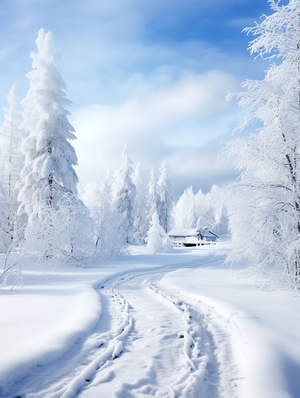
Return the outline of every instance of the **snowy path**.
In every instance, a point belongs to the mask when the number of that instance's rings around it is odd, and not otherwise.
[[[99,322],[91,335],[79,341],[61,358],[50,365],[38,368],[28,377],[16,384],[13,393],[10,397],[42,398],[69,398],[73,397],[90,398],[98,396],[102,398],[119,397],[202,397],[235,397],[235,385],[232,381],[231,372],[234,368],[228,343],[230,331],[227,324],[216,316],[212,317],[210,310],[182,299],[164,291],[158,287],[158,281],[169,272],[154,271],[146,273],[131,272],[121,277],[113,277],[104,285],[98,287],[102,305],[102,314]],[[222,371],[222,366],[219,362],[221,357],[226,361],[226,372]],[[220,356],[215,343],[223,347]]]
[[[107,398],[180,397],[199,398],[290,398],[299,397],[300,341],[300,293],[279,289],[263,289],[257,274],[250,277],[243,265],[235,271],[223,263],[226,251],[230,249],[230,241],[215,246],[176,251],[162,255],[151,255],[142,248],[134,248],[133,255],[121,257],[98,268],[78,268],[71,264],[62,265],[52,270],[46,265],[31,266],[24,272],[25,286],[12,291],[8,288],[0,290],[0,398],[7,398]]]

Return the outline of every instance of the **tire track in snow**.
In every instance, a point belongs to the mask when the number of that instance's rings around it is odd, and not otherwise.
[[[112,282],[113,286],[117,286],[119,290],[129,303],[131,308],[131,314],[134,320],[134,326],[126,345],[128,353],[116,365],[114,371],[118,378],[119,387],[111,380],[101,385],[101,378],[85,390],[80,397],[85,398],[95,397],[97,391],[101,392],[101,397],[131,398],[136,397],[200,397],[212,397],[217,398],[219,394],[219,373],[214,341],[211,335],[205,328],[203,316],[193,309],[185,302],[174,297],[160,289],[144,275],[128,274],[127,276]],[[135,364],[134,375],[127,373],[128,360]],[[151,279],[160,279],[164,272],[152,273]]]
[[[187,303],[174,297],[158,288],[154,283],[149,281],[145,283],[152,296],[152,300],[159,300],[165,309],[176,314],[176,319],[174,323],[174,332],[173,339],[178,341],[177,348],[177,354],[173,359],[177,367],[173,366],[172,374],[172,378],[167,378],[154,385],[153,381],[147,384],[147,377],[142,378],[131,385],[125,384],[115,397],[145,397],[149,396],[162,397],[213,397],[215,398],[219,396],[218,389],[219,383],[218,364],[214,353],[215,347],[212,337],[207,332],[204,326],[202,315],[193,310]]]
[[[234,363],[230,343],[230,335],[233,331],[227,320],[215,313],[214,309],[198,301],[191,300],[180,293],[180,297],[176,294],[165,291],[160,288],[151,280],[149,287],[158,294],[173,303],[173,305],[183,312],[186,322],[184,331],[182,335],[184,342],[183,352],[186,362],[186,367],[190,366],[191,373],[187,375],[184,383],[180,383],[173,389],[177,391],[176,397],[225,397],[232,398],[237,397],[236,384],[238,371]]]
[[[181,313],[184,320],[184,328],[179,334],[179,338],[183,339],[182,355],[183,357],[183,366],[186,371],[183,371],[183,376],[176,381],[172,388],[176,397],[181,397],[202,396],[217,397],[218,393],[216,387],[218,383],[217,363],[214,354],[214,342],[207,333],[203,322],[202,315],[193,310],[186,302],[165,292],[157,287],[153,282],[148,282],[148,285],[151,290],[173,304],[174,307]],[[212,370],[209,375],[207,370],[209,362]]]

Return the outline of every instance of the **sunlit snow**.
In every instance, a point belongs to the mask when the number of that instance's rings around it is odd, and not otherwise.
[[[58,265],[49,270],[44,264],[28,266],[24,269],[24,287],[16,287],[11,291],[8,286],[0,290],[1,331],[0,350],[0,397],[85,397],[238,397],[296,397],[300,390],[299,372],[300,360],[300,296],[290,291],[262,288],[255,276],[244,278],[242,264],[237,271],[222,263],[231,243],[222,241],[211,246],[192,248],[177,248],[171,253],[153,255],[148,253],[146,247],[131,247],[131,256],[124,256],[95,268],[81,268],[71,265]]]

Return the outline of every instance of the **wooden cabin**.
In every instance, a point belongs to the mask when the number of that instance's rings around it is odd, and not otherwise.
[[[189,247],[198,246],[202,245],[215,243],[219,237],[215,232],[210,231],[208,227],[201,229],[194,228],[186,229],[175,229],[171,230],[168,234],[174,247]]]

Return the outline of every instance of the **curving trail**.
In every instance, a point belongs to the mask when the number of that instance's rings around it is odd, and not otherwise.
[[[131,272],[122,277],[111,278],[99,290],[103,309],[99,323],[90,336],[77,342],[69,352],[57,361],[45,367],[37,368],[34,373],[17,384],[11,397],[42,398],[70,398],[74,397],[89,398],[99,397],[104,398],[165,397],[196,397],[235,397],[234,370],[229,337],[230,331],[228,324],[201,303],[190,302],[187,298],[176,296],[162,290],[158,282],[166,272],[159,271],[140,274]],[[219,346],[222,346],[222,355],[219,355]]]

